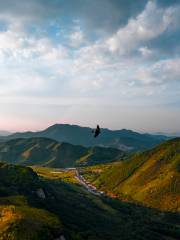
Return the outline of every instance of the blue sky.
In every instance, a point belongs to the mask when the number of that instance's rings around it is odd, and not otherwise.
[[[94,127],[98,122],[101,126],[113,129],[127,128],[143,132],[180,132],[180,41],[180,1],[166,0],[140,0],[136,1],[126,0],[34,0],[27,1],[18,0],[0,1],[0,106],[1,112],[0,129],[14,131],[35,130],[42,129],[55,123],[68,123]]]

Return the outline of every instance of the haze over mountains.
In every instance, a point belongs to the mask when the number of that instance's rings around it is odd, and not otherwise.
[[[98,145],[104,147],[110,147],[117,148],[123,150],[133,150],[133,151],[146,149],[151,148],[156,145],[157,145],[163,141],[168,139],[168,137],[162,135],[142,134],[128,130],[124,129],[120,130],[101,129],[101,135],[95,139],[92,134],[92,129],[87,127],[81,127],[76,125],[62,124],[55,124],[42,131],[36,132],[29,132],[15,133],[10,135],[6,137],[2,137],[1,140],[6,141],[11,139],[22,138],[47,137],[60,142],[67,142],[76,145],[81,145],[87,147]]]
[[[158,132],[154,134],[161,135],[172,137],[172,136],[175,137],[180,137],[180,132],[174,132],[170,133],[164,132]]]
[[[0,136],[7,136],[12,134],[12,133],[8,131],[0,130]]]

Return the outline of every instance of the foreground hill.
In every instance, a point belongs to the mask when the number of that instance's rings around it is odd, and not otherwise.
[[[80,146],[73,145],[66,143],[60,143],[54,140],[45,138],[32,138],[28,139],[16,139],[5,142],[0,143],[0,161],[4,161],[10,163],[14,163],[24,165],[36,165],[52,167],[70,167],[86,165],[93,165],[101,163],[111,162],[119,160],[120,158],[124,156],[123,152],[117,149],[110,148],[94,147],[88,148]]]
[[[148,206],[155,207],[164,210],[176,211],[180,212],[180,138],[176,138],[168,141],[151,150],[138,154],[133,155],[128,161],[124,162],[116,163],[105,168],[101,168],[102,172],[98,174],[97,168],[93,170],[94,169],[89,169],[85,175],[88,178],[104,191],[124,199],[140,202]]]
[[[125,129],[112,131],[108,129],[101,129],[102,133],[97,139],[93,138],[92,133],[92,129],[87,127],[82,127],[74,125],[62,124],[56,124],[42,131],[36,132],[32,132],[16,133],[6,137],[0,139],[5,141],[17,138],[25,138],[44,137],[53,139],[60,142],[66,142],[77,145],[81,145],[87,147],[98,145],[104,147],[112,147],[117,148],[123,150],[142,150],[146,149],[151,148],[156,145],[157,145],[163,141],[168,139],[166,136],[158,135],[142,134]]]
[[[60,236],[62,230],[62,226],[60,220],[52,213],[44,209],[39,208],[28,204],[28,199],[32,198],[38,202],[40,198],[39,192],[44,191],[40,188],[41,184],[37,175],[32,169],[18,166],[10,165],[4,163],[0,163],[0,239],[3,240],[36,240],[36,239],[40,240],[47,239],[52,240],[56,237]]]
[[[5,164],[1,162],[0,167],[0,180],[1,184],[0,191],[0,240],[55,240],[59,239],[72,240],[120,240],[129,240],[133,239],[142,240],[160,240],[173,239],[178,240],[180,229],[180,217],[176,214],[164,213],[163,215],[157,211],[144,208],[131,204],[123,203],[117,200],[95,196],[89,193],[79,185],[67,184],[58,179],[54,180],[39,178],[30,168]]]

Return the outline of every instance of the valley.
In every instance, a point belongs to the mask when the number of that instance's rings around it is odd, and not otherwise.
[[[130,238],[129,235],[126,231],[125,236],[121,235],[122,239],[131,239],[132,236],[138,239],[146,239],[145,236],[149,236],[145,232],[148,230],[144,230],[144,222],[138,223],[142,217],[142,221],[147,221],[148,226],[153,229],[149,238],[152,239],[156,239],[155,235],[157,235],[152,232],[154,231],[158,234],[156,238],[167,239],[178,239],[179,233],[179,225],[178,221],[179,215],[172,213],[165,212],[163,213],[158,211],[154,209],[145,208],[136,203],[137,204],[133,204],[131,209],[131,203],[126,202],[122,202],[114,198],[110,198],[101,193],[98,189],[93,191],[83,182],[81,178],[77,180],[77,169],[61,169],[61,171],[58,169],[51,169],[37,168],[39,169],[33,168],[39,174],[47,179],[58,179],[62,182],[75,185],[76,187],[76,191],[79,190],[83,192],[83,197],[87,196],[92,201],[99,202],[98,206],[100,206],[107,210],[113,211],[115,215],[118,206],[123,205],[119,208],[121,209],[119,213],[122,218],[122,213],[126,212],[126,207],[133,212],[135,219],[138,212],[138,220],[137,224],[135,228],[139,226],[139,227],[143,229],[141,238],[136,231],[131,233],[132,235]],[[171,228],[169,220],[174,221],[175,225],[173,223],[174,229],[172,232],[166,229],[166,227]],[[126,219],[128,225],[130,220]],[[132,218],[132,215],[128,217]],[[158,225],[158,230],[156,226],[156,225]],[[150,224],[149,219],[152,223]],[[115,205],[117,207],[114,209]],[[150,220],[149,217],[152,219]],[[158,232],[161,231],[161,233]],[[120,228],[118,231],[119,232]]]
[[[171,239],[178,240],[180,235],[179,194],[179,187],[180,139],[178,138],[167,141],[150,150],[139,153],[125,153],[119,150],[110,148],[87,148],[64,143],[60,144],[54,140],[43,138],[15,139],[0,144],[0,156],[3,161],[0,165],[0,232],[1,240],[7,240],[8,235],[10,240],[42,240],[46,239],[53,240],[60,238],[67,240],[111,240],[129,240],[133,239],[142,240],[164,240]],[[46,164],[52,156],[56,156],[55,164]],[[86,158],[86,164],[75,165],[74,163],[83,162]],[[30,223],[31,228],[26,229]],[[81,154],[85,154],[82,159]]]
[[[106,165],[95,166],[84,168],[82,172],[85,178],[100,190],[106,192],[110,196],[115,196],[123,200],[140,203],[150,207],[152,207],[167,211],[180,212],[180,175],[179,171],[180,157],[180,139],[176,138],[163,143],[151,150],[141,153],[132,155],[128,160]]]

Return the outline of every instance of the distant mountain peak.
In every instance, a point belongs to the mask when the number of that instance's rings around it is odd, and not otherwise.
[[[94,139],[92,132],[92,128],[75,125],[57,123],[41,131],[35,132],[30,132],[16,133],[11,135],[7,137],[1,138],[3,140],[7,140],[15,138],[25,138],[44,137],[48,138],[53,139],[59,142],[65,142],[70,143],[74,145],[81,145],[87,147],[93,146],[98,145],[96,146],[110,147],[117,148],[121,150],[128,150],[126,151],[132,150],[136,151],[143,150],[154,147],[163,141],[169,138],[165,136],[159,136],[155,135],[138,133],[128,129],[114,130],[110,130],[105,128],[101,128],[102,134],[98,138]]]
[[[0,130],[0,136],[7,136],[13,133],[11,133],[11,132],[3,130]]]

